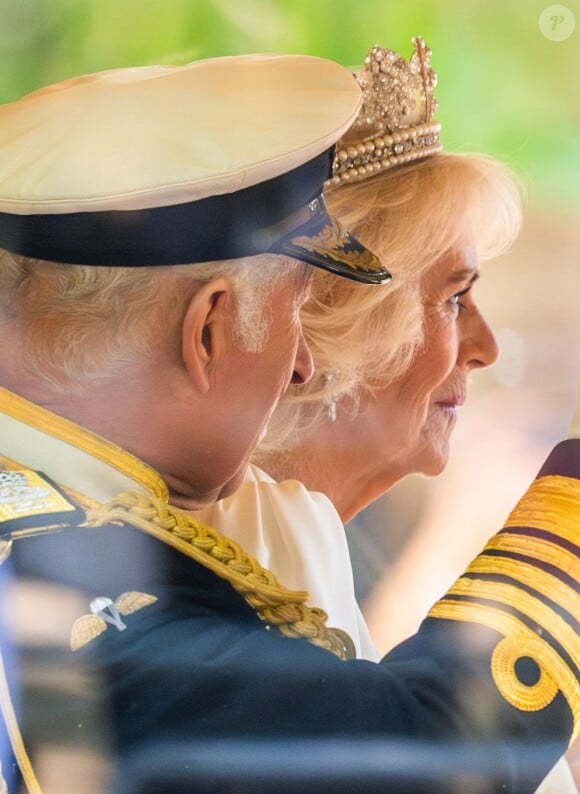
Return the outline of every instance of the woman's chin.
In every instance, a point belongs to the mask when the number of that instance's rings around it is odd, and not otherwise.
[[[431,477],[440,475],[445,469],[448,463],[450,454],[450,439],[457,420],[457,413],[455,409],[448,410],[437,407],[436,413],[430,416],[422,430],[419,444],[416,448],[416,453],[413,458],[416,465],[415,472]]]
[[[416,473],[429,477],[434,477],[440,475],[445,469],[449,460],[449,443],[445,442],[429,449],[425,449],[420,457],[417,461]]]

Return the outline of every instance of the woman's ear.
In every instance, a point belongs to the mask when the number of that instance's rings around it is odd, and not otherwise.
[[[232,328],[231,320],[232,290],[230,282],[224,277],[219,276],[200,286],[191,299],[186,310],[182,326],[182,357],[187,372],[193,384],[202,394],[209,390],[211,382],[211,374],[228,348],[231,340]]]

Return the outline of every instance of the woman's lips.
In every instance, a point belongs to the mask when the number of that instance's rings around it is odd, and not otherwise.
[[[433,404],[447,416],[454,419],[457,417],[457,408],[461,407],[465,400],[465,396],[450,396],[439,399]]]
[[[454,408],[460,407],[464,404],[465,398],[463,397],[453,397],[451,398],[446,398],[438,400],[434,403],[440,407],[447,408]]]

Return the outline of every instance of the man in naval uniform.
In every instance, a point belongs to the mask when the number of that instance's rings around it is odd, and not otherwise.
[[[379,261],[327,215],[321,194],[334,144],[359,111],[358,88],[346,70],[315,58],[252,56],[201,61],[184,68],[157,67],[113,71],[61,83],[0,108],[0,464],[0,558],[16,595],[6,611],[17,655],[3,649],[0,683],[4,776],[12,787],[18,774],[29,792],[42,791],[41,743],[57,732],[61,746],[99,743],[117,762],[117,792],[231,790],[231,783],[187,780],[202,758],[216,758],[227,768],[228,749],[243,741],[265,750],[270,739],[310,741],[309,773],[320,742],[362,741],[379,752],[396,741],[430,742],[451,769],[458,748],[494,746],[494,768],[460,766],[464,776],[502,791],[530,792],[565,749],[578,726],[577,645],[572,616],[578,604],[573,580],[580,506],[578,441],[568,441],[553,455],[502,531],[433,610],[416,635],[376,664],[353,659],[350,637],[325,625],[323,611],[306,607],[307,594],[288,590],[238,546],[187,513],[234,491],[279,395],[289,383],[307,381],[313,366],[299,326],[298,309],[309,293],[308,264],[377,285],[390,277]],[[25,618],[68,639],[70,649],[59,651],[54,666],[72,689],[51,694],[49,726],[39,727],[34,711],[36,645],[32,647],[17,606],[20,584],[34,596]],[[392,783],[381,768],[378,785],[391,791],[416,790],[408,780]],[[111,778],[84,774],[87,790],[106,790]],[[260,772],[243,791],[269,791]],[[59,790],[81,791],[68,775]]]

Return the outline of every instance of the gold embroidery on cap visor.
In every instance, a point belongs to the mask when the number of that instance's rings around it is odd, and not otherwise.
[[[311,232],[303,226],[304,233],[288,236],[272,249],[310,263],[329,271],[362,283],[373,284],[383,284],[391,280],[391,274],[382,264],[378,257],[360,243],[333,217],[326,215],[323,224]]]

